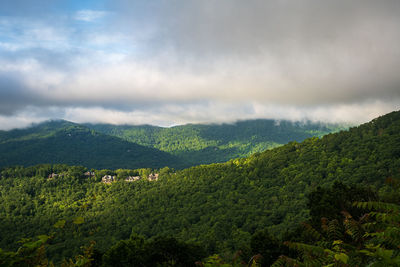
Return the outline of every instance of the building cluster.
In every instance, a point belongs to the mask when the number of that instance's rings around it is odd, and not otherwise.
[[[112,183],[112,182],[116,181],[116,176],[108,175],[106,175],[102,177],[102,182],[108,184]],[[125,182],[132,182],[137,181],[142,179],[142,177],[140,176],[129,176],[124,179]],[[150,181],[157,181],[159,176],[159,174],[157,173],[152,173],[146,178]]]
[[[94,177],[95,175],[95,173],[90,171],[88,171],[84,173],[84,175],[90,178],[90,177]]]
[[[148,176],[148,180],[150,181],[154,181],[158,180],[159,174],[158,173],[154,174],[152,173]]]
[[[102,182],[108,184],[112,183],[112,182],[116,181],[116,176],[108,175],[106,175],[102,177]]]
[[[117,181],[116,176],[112,175],[104,175],[101,180],[102,183],[111,184],[111,183]],[[141,176],[128,176],[123,180],[126,182],[132,182],[137,181],[143,179]],[[148,175],[147,180],[150,181],[157,181],[159,177],[159,174],[157,173],[152,173]],[[49,180],[52,179],[65,176],[65,174],[63,174],[51,173],[48,177]],[[84,176],[90,178],[95,176],[95,172],[88,171],[84,173]]]

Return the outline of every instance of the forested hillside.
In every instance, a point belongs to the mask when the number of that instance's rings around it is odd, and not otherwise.
[[[256,152],[259,152],[285,144],[291,141],[301,141],[307,138],[315,136],[320,137],[326,134],[346,128],[342,125],[305,122],[299,122],[281,121],[260,119],[256,120],[239,121],[231,124],[191,124],[166,128],[147,125],[137,126],[132,126],[126,125],[118,126],[106,124],[87,124],[86,126],[99,132],[123,138],[124,139],[141,145],[158,149],[172,154],[176,156],[187,164],[185,167],[202,164],[207,164],[227,161],[235,158],[248,156]]]
[[[119,138],[102,134],[89,129],[86,127],[66,121],[51,121],[30,128],[7,131],[0,131],[0,166],[7,166],[20,165],[27,166],[44,163],[59,163],[75,165],[81,165],[91,168],[108,168],[112,169],[121,168],[136,168],[147,167],[158,168],[166,166],[180,166],[178,159],[172,155],[155,149],[146,147],[130,142],[125,141]]]
[[[134,182],[117,181],[111,184],[100,183],[101,176],[115,171],[96,171],[96,177],[87,178],[83,174],[85,168],[47,165],[28,168],[6,168],[1,171],[0,190],[0,231],[2,248],[17,248],[16,241],[23,237],[52,232],[58,220],[66,220],[66,226],[58,233],[49,249],[49,253],[56,259],[77,254],[80,246],[95,240],[97,249],[103,252],[118,240],[128,239],[132,232],[148,237],[159,235],[173,236],[180,240],[199,243],[207,251],[207,255],[217,252],[234,251],[249,244],[253,235],[260,230],[267,230],[275,236],[281,236],[296,228],[299,223],[310,218],[307,196],[319,186],[330,187],[336,180],[348,184],[368,185],[379,190],[387,177],[400,177],[400,112],[394,112],[357,127],[320,138],[314,137],[299,143],[295,142],[245,158],[232,160],[226,163],[203,165],[175,172],[167,167],[157,171],[160,175],[159,180],[150,182],[144,179]],[[66,173],[61,177],[49,180],[48,175],[53,172]],[[116,175],[123,176],[124,170],[117,170]],[[145,170],[136,170],[138,175]]]
[[[330,132],[339,129],[337,125],[324,126],[319,124],[282,122],[278,126],[276,121],[265,120],[247,121],[229,125],[188,125],[169,128],[163,128],[151,126],[82,125],[66,121],[59,120],[46,122],[27,128],[8,131],[0,131],[0,166],[22,165],[27,166],[44,163],[81,165],[90,168],[106,168],[110,169],[125,168],[158,168],[166,166],[178,169],[206,163],[224,162],[234,158],[247,156],[252,153],[261,151],[284,144],[292,140],[302,140],[308,137],[319,136]]]

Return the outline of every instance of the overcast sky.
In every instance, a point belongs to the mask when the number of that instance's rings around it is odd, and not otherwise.
[[[33,122],[59,118],[79,122],[100,122],[120,124],[152,124],[166,126],[188,123],[231,122],[240,119],[263,118],[361,123],[400,108],[400,0],[334,0],[330,1],[312,0],[248,0],[158,0],[151,1],[109,0],[14,0],[0,2],[0,130],[26,126]]]

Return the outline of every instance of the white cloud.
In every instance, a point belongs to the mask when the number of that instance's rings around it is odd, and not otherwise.
[[[104,17],[109,13],[105,11],[91,10],[79,10],[81,11],[77,11],[74,17],[75,20],[90,22],[100,19]]]
[[[23,111],[18,113],[13,116],[0,116],[0,129],[7,130],[12,128],[29,126],[33,122],[38,122],[50,119],[64,119],[79,123],[88,123],[130,124],[134,125],[149,124],[164,126],[166,127],[191,123],[230,123],[239,120],[265,118],[281,120],[303,121],[310,120],[315,122],[360,124],[371,120],[379,116],[390,112],[400,107],[394,102],[388,104],[378,101],[355,104],[348,104],[314,107],[300,107],[280,105],[263,105],[256,103],[242,103],[238,104],[219,102],[195,103],[182,105],[180,104],[165,104],[161,105],[157,104],[147,105],[138,109],[128,110],[124,111],[105,107],[68,107],[62,108],[54,106],[46,108],[28,107]]]
[[[14,43],[4,42],[0,42],[0,49],[8,50],[9,51],[13,52],[21,49],[23,47],[27,47],[24,45]]]
[[[16,128],[22,128],[30,126],[34,123],[42,122],[46,120],[60,118],[62,114],[58,113],[55,117],[50,115],[55,112],[55,108],[47,108],[44,113],[43,110],[33,107],[26,107],[25,110],[21,111],[16,114],[12,116],[8,116],[0,115],[0,130],[8,130]]]
[[[108,11],[87,9],[76,12],[72,17],[61,13],[58,20],[48,15],[23,17],[19,16],[0,17],[0,73],[0,114],[15,114],[21,123],[30,116],[34,119],[53,116],[48,107],[58,107],[63,118],[79,121],[97,121],[119,123],[149,123],[167,125],[191,122],[218,122],[249,118],[310,119],[314,120],[364,122],[375,116],[400,108],[400,50],[396,47],[400,40],[400,20],[398,16],[400,5],[396,1],[380,2],[368,0],[351,2],[339,0],[332,4],[315,0],[270,2],[258,0],[248,4],[238,0],[223,0],[216,2],[187,0],[184,5],[179,1],[138,4],[134,1],[113,1],[118,8]],[[33,107],[49,113],[37,115],[23,112]],[[3,121],[13,117],[2,116]],[[80,23],[75,20],[96,23]]]

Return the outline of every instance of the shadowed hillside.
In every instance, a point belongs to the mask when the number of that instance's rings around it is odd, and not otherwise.
[[[64,121],[52,121],[35,126],[31,128],[0,132],[0,166],[22,165],[26,166],[43,163],[61,163],[75,165],[81,165],[91,168],[134,168],[151,167],[155,168],[179,165],[178,160],[174,156],[156,149],[146,147],[130,142],[125,141],[119,138],[102,134],[89,129],[83,126]]]
[[[227,161],[235,158],[248,156],[255,152],[259,152],[285,144],[291,141],[301,141],[307,138],[315,136],[319,136],[345,128],[339,125],[306,122],[305,123],[285,121],[265,120],[253,120],[241,121],[231,124],[211,124],[207,125],[195,124],[191,124],[166,128],[147,125],[137,126],[127,126],[129,125],[118,126],[106,124],[87,124],[88,127],[102,133],[119,137],[132,142],[149,147],[155,148],[175,155],[183,161],[187,163],[186,167],[202,164],[207,164]]]

